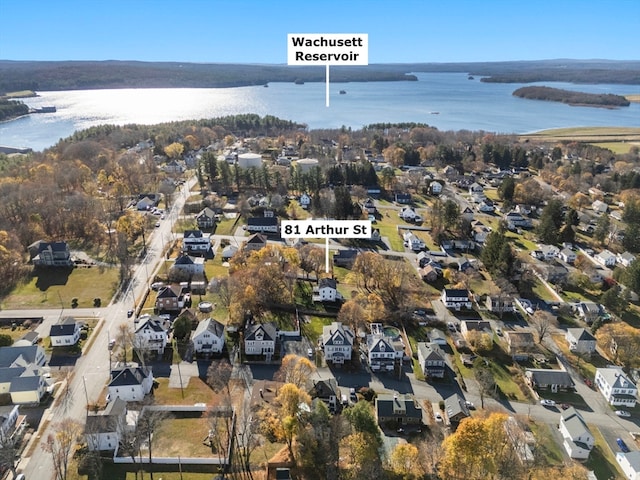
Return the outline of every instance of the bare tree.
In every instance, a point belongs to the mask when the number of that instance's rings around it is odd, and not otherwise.
[[[67,418],[52,426],[56,434],[49,434],[43,445],[43,449],[51,454],[56,480],[67,480],[69,463],[72,449],[76,438],[80,431],[80,427],[78,423],[70,418]]]
[[[548,312],[543,310],[537,310],[533,315],[531,319],[530,323],[536,332],[538,336],[538,343],[541,344],[546,337],[550,332],[557,324],[557,320],[555,316]]]
[[[160,426],[169,416],[165,411],[154,409],[151,406],[143,409],[139,417],[137,425],[137,430],[141,440],[143,439],[147,447],[150,479],[153,480],[153,469],[152,464],[153,456],[152,452],[153,442],[153,436]]]

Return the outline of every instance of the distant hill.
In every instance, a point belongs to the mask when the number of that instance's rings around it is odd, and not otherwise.
[[[104,61],[70,61],[54,62],[12,61],[0,60],[0,93],[24,90],[40,91],[115,88],[228,87],[266,84],[270,82],[324,82],[326,70],[322,67],[293,67],[284,65],[238,64],[205,64],[170,62]],[[331,81],[336,83],[374,81],[416,81],[414,73],[423,72],[458,72],[477,76],[486,82],[507,82],[562,81],[578,83],[611,83],[640,85],[640,61],[576,60],[555,60],[506,62],[373,64],[368,66],[336,67],[331,70]]]
[[[530,86],[520,88],[514,91],[513,95],[519,97],[529,99],[552,101],[566,103],[572,105],[605,107],[610,108],[621,107],[630,105],[630,101],[623,96],[611,94],[596,94],[572,91],[542,86]]]

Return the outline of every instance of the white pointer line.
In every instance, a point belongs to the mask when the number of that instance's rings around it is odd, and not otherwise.
[[[329,78],[330,78],[329,74],[329,70],[330,68],[329,64],[326,64],[326,107],[330,107],[330,97],[329,93],[330,89],[329,84],[330,86]]]

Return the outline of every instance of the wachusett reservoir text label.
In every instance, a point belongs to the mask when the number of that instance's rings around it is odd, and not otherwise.
[[[368,34],[356,33],[324,34],[296,33],[288,35],[288,65],[368,65]]]
[[[282,221],[281,228],[281,238],[370,238],[372,233],[371,221],[367,220],[288,220]]]

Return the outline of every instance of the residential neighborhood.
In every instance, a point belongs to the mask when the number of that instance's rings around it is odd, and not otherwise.
[[[109,181],[99,184],[115,219],[95,250],[79,241],[79,234],[40,234],[20,254],[33,287],[16,282],[6,297],[0,319],[6,345],[0,347],[0,392],[10,439],[0,446],[17,454],[3,465],[7,471],[34,473],[37,464],[52,460],[43,443],[51,432],[68,431],[77,439],[78,453],[68,457],[79,478],[92,478],[87,466],[97,461],[108,476],[171,472],[210,476],[234,472],[237,478],[342,478],[442,478],[460,478],[457,439],[467,440],[473,429],[492,432],[509,446],[499,465],[510,465],[517,480],[528,472],[547,479],[576,467],[585,478],[633,478],[640,438],[638,397],[640,326],[638,245],[620,233],[636,235],[640,198],[604,175],[618,164],[586,147],[477,137],[446,163],[424,146],[415,160],[404,160],[398,144],[378,148],[372,133],[366,145],[352,135],[336,140],[285,129],[279,137],[240,135],[228,130],[223,137],[164,144],[143,137],[126,155],[148,159],[157,186],[141,185],[120,199]],[[359,219],[372,227],[368,238],[282,238],[283,221],[313,219],[335,222]],[[571,190],[553,174],[588,163],[597,165],[604,194],[591,195]],[[393,128],[379,138],[424,138],[427,127]],[[415,454],[410,471],[403,472],[395,460]],[[314,477],[320,457],[332,474]],[[606,214],[619,211],[619,221]]]

